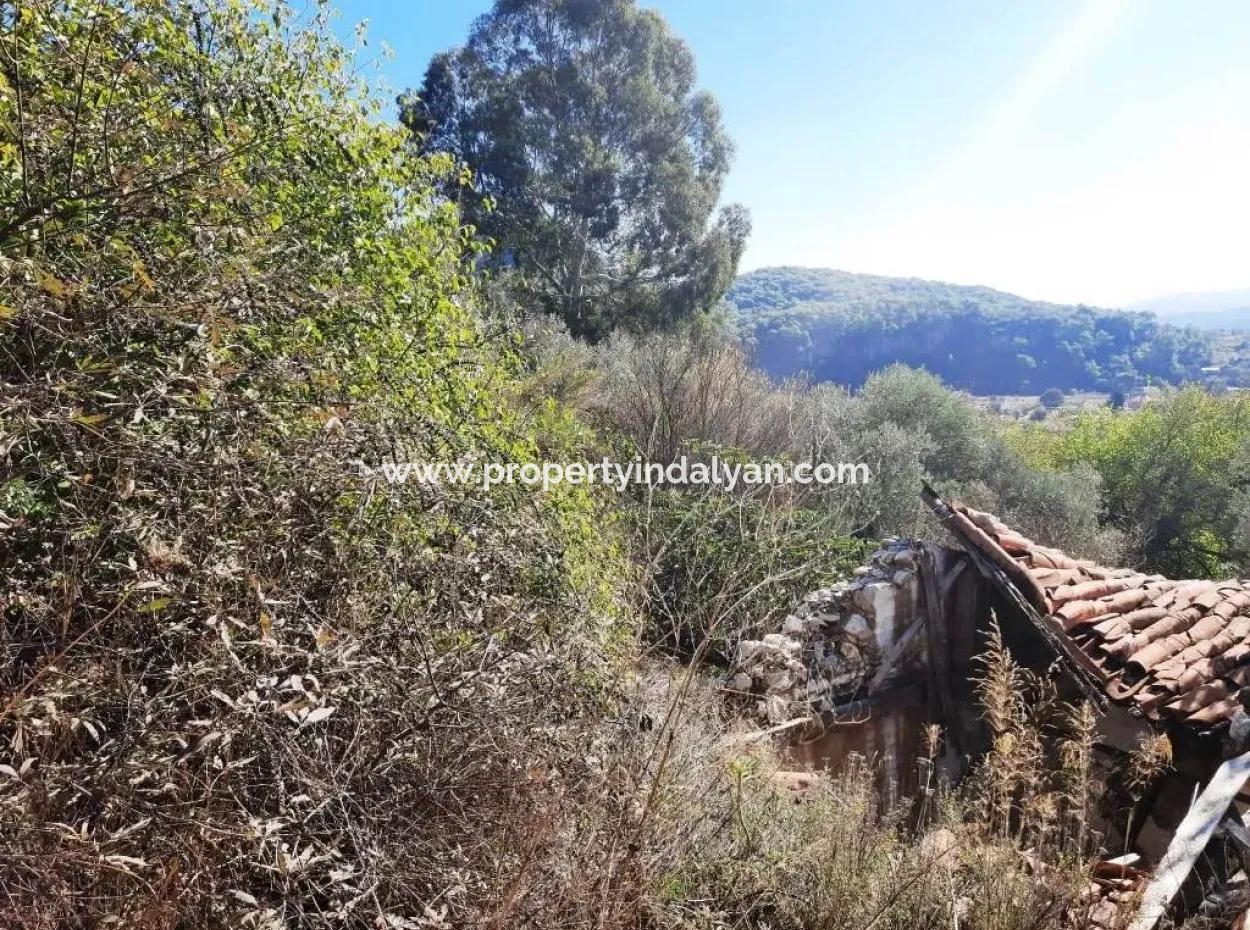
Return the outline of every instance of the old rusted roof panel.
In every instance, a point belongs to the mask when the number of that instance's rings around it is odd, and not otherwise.
[[[1225,725],[1239,709],[1238,692],[1250,684],[1250,581],[1175,580],[1125,569],[1108,568],[1038,544],[1009,528],[994,516],[954,502],[950,507],[960,518],[946,524],[1001,566],[1004,554],[1014,564],[1003,571],[1030,603],[1059,622],[1065,635],[1102,670],[1105,692],[1115,702],[1137,707],[1149,719],[1178,721],[1200,727]]]

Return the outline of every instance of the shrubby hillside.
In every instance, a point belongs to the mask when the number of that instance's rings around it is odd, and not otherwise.
[[[951,386],[983,394],[1040,392],[1048,388],[1112,390],[1153,382],[1177,383],[1197,376],[1210,355],[1207,339],[1194,331],[1165,325],[1148,314],[1037,302],[988,288],[858,274],[826,269],[783,267],[758,270],[741,276],[725,296],[743,336],[763,368],[776,378],[806,372],[818,380],[856,386],[873,372],[895,362],[930,370]]]
[[[334,39],[328,7],[297,11],[277,0],[35,0],[0,8],[0,844],[0,927],[33,930],[90,927],[280,930],[445,930],[476,927],[822,930],[828,927],[1055,927],[1087,887],[1088,728],[1070,733],[1077,763],[1046,772],[1040,753],[959,788],[937,783],[921,810],[882,804],[863,765],[796,805],[773,776],[781,760],[714,683],[739,642],[774,630],[803,593],[846,576],[884,534],[933,538],[940,529],[916,494],[925,481],[999,514],[1031,537],[1107,563],[1229,575],[1250,565],[1250,409],[1236,393],[1168,392],[1152,407],[1013,425],[985,415],[932,374],[882,362],[899,356],[968,387],[998,386],[1007,343],[1047,387],[1085,378],[1177,376],[1202,352],[1194,337],[1140,316],[1036,305],[987,290],[785,269],[744,277],[732,298],[778,365],[829,355],[827,378],[864,381],[857,389],[765,377],[733,335],[688,300],[670,328],[587,301],[597,320],[621,324],[592,345],[534,296],[525,268],[481,270],[516,240],[484,241],[464,204],[478,196],[472,167],[383,116],[353,52]],[[566,462],[689,454],[737,460],[864,462],[873,481],[848,487],[632,488],[387,484],[361,465],[388,462]],[[584,3],[499,0],[489,25],[523,48],[534,30],[606,42]],[[737,252],[720,248],[703,265],[670,264],[669,290],[698,274],[715,302]],[[579,86],[577,68],[545,65],[556,105]],[[1057,777],[1082,828],[1074,841],[1054,815]],[[1042,745],[1030,719],[1009,724],[1012,746]],[[635,4],[614,0],[591,12],[635,24]],[[959,836],[939,870],[926,835]],[[998,694],[1012,694],[1016,673],[1000,657]],[[940,734],[918,762],[932,774]]]

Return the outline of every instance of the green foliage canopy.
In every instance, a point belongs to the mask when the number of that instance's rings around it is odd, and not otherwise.
[[[1132,559],[1147,568],[1175,577],[1211,577],[1244,572],[1250,552],[1246,531],[1250,523],[1250,400],[1238,394],[1215,396],[1191,386],[1133,412],[1104,409],[1082,413],[1069,430],[1059,432],[1042,427],[1022,427],[1007,432],[1008,441],[1030,464],[1043,469],[1062,469],[1082,465],[1093,468],[1102,479],[1106,519],[1126,533],[1133,548]]]
[[[450,152],[473,170],[478,196],[463,199],[467,219],[498,244],[495,263],[522,272],[529,295],[548,311],[561,316],[576,335],[599,338],[618,325],[646,328],[713,307],[731,283],[750,225],[745,211],[736,205],[715,211],[732,150],[713,97],[695,89],[694,57],[654,11],[640,9],[630,0],[501,0],[474,24],[466,46],[440,54],[431,62],[420,91],[400,97],[402,120],[424,137],[424,150]]]

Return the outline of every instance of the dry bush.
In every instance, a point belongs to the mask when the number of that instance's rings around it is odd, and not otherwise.
[[[647,494],[632,508],[635,557],[643,567],[645,634],[647,642],[679,655],[704,659],[723,665],[731,661],[737,642],[770,633],[806,592],[848,574],[862,559],[868,546],[846,535],[837,514],[803,505],[784,488],[758,487],[730,493],[717,489],[660,489]]]
[[[487,340],[473,311],[476,244],[439,190],[458,181],[448,159],[414,157],[403,134],[382,124],[321,9],[308,26],[292,25],[287,8],[149,0],[127,3],[49,0],[0,9],[0,111],[22,145],[0,145],[0,196],[9,209],[0,237],[0,647],[0,925],[9,928],[359,928],[466,925],[507,906],[546,832],[532,828],[537,810],[565,811],[590,767],[584,748],[613,707],[621,662],[632,642],[618,590],[629,578],[609,516],[587,495],[389,485],[362,472],[355,460],[533,457],[540,443],[576,445],[582,434],[555,410],[539,427],[507,403],[519,384],[510,359]]]
[[[1005,647],[996,619],[992,619],[985,651],[979,656],[980,668],[975,685],[990,737],[990,750],[978,763],[965,788],[983,806],[988,826],[998,836],[1015,836],[1059,858],[1080,861],[1094,855],[1100,838],[1089,829],[1091,811],[1099,804],[1100,796],[1094,772],[1093,750],[1096,728],[1090,707],[1057,701],[1053,685],[1046,678],[1019,666]]]
[[[595,366],[595,349],[571,336],[562,322],[551,316],[525,316],[517,313],[511,319],[522,335],[522,350],[528,363],[529,375],[522,388],[524,396],[532,402],[539,403],[553,399],[572,409],[584,411],[594,406],[598,375]]]
[[[601,418],[622,432],[649,461],[670,462],[684,452],[705,444],[756,452],[776,453],[789,447],[791,397],[775,388],[748,360],[736,341],[706,321],[677,332],[661,332],[646,336],[615,335],[598,350],[602,374],[594,406]]]
[[[537,617],[574,616],[574,607],[557,598],[535,598],[527,575],[549,541],[523,528],[477,523],[474,555],[432,554],[432,564],[328,543],[319,553],[303,538],[297,573],[246,557],[223,567],[225,591],[147,568],[138,577],[175,588],[181,603],[211,604],[215,612],[197,617],[185,606],[142,623],[128,617],[80,633],[63,661],[41,663],[7,705],[6,735],[14,765],[34,764],[3,790],[5,926],[67,926],[112,915],[127,926],[374,926],[380,920],[417,919],[429,904],[458,923],[490,901],[510,897],[509,881],[525,869],[535,813],[582,779],[584,746],[601,709],[593,693],[569,674],[574,665],[587,677],[606,664],[598,643],[578,655],[573,637],[544,630]],[[304,577],[334,560],[350,560],[369,574],[325,580],[325,591]],[[279,505],[265,516],[288,528],[311,525],[313,515]],[[284,557],[273,541],[251,536],[231,539],[274,559]],[[206,554],[187,544],[191,572],[208,572]],[[38,914],[45,901],[63,913],[45,921]]]
[[[773,776],[781,762],[770,745],[733,736],[732,723],[721,719],[705,684],[685,687],[680,677],[666,698],[665,731],[658,738],[669,762],[662,772],[649,771],[649,796],[658,795],[643,843],[647,894],[642,903],[646,925],[684,930],[742,928],[912,928],[920,926],[1000,930],[1084,925],[1085,862],[1055,837],[1020,825],[1004,829],[1001,819],[987,809],[977,791],[955,788],[940,779],[929,780],[933,793],[923,805],[904,800],[892,806],[882,801],[871,764],[859,759],[798,802]]]
[[[1091,771],[1093,728],[1089,710],[1053,703],[1048,712],[1021,698],[1038,684],[1011,664],[1001,644],[991,643],[983,683],[987,716],[1000,738],[975,777],[958,788],[933,773],[939,737],[931,732],[927,759],[917,760],[928,789],[919,801],[883,802],[871,763],[859,759],[797,800],[775,775],[785,762],[771,743],[744,735],[714,686],[687,667],[644,665],[628,718],[610,737],[606,730],[590,748],[602,797],[584,796],[572,833],[543,847],[546,858],[534,873],[549,876],[555,886],[530,885],[526,906],[507,910],[507,925],[546,927],[648,927],[687,930],[947,927],[999,930],[1088,926],[1088,857],[1097,842],[1086,826],[1097,789]],[[1024,751],[1025,764],[1004,756],[1026,741],[1045,747]]]

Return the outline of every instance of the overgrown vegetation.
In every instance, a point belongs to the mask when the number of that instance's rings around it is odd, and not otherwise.
[[[0,700],[0,923],[6,926],[370,926],[416,920],[441,902],[486,912],[510,898],[535,810],[580,781],[587,725],[613,709],[613,689],[631,632],[616,589],[630,577],[612,522],[590,496],[567,488],[548,494],[370,484],[354,462],[393,456],[528,458],[569,453],[585,434],[553,405],[515,405],[515,363],[481,336],[470,277],[480,246],[436,188],[463,177],[448,156],[414,157],[405,133],[380,121],[348,53],[329,36],[323,11],[303,24],[286,8],[148,0],[122,4],[49,0],[2,10],[0,192],[4,213],[0,339],[0,509],[5,661]]]
[[[1063,428],[1016,427],[1006,432],[1006,441],[1029,465],[1043,473],[1082,467],[1093,470],[1101,480],[1106,522],[1120,529],[1129,545],[1125,558],[1132,563],[1176,577],[1225,577],[1243,574],[1250,558],[1250,403],[1242,394],[1214,395],[1190,386],[1134,411],[1105,410],[1083,413]]]
[[[728,282],[745,229],[730,216],[708,227],[729,153],[713,104],[692,91],[693,60],[657,17],[630,4],[500,4],[443,77],[484,74],[512,89],[504,50],[532,50],[544,21],[565,23],[552,48],[573,69],[601,64],[600,28],[629,32],[628,82],[572,80],[573,90],[651,109],[625,115],[628,164],[609,185],[600,170],[543,200],[570,208],[551,225],[501,209],[498,229],[475,228],[480,195],[507,173],[474,172],[435,141],[385,121],[321,8],[165,0],[40,0],[0,9],[0,607],[0,924],[17,928],[738,927],[1033,927],[1077,920],[1091,834],[1088,714],[1057,705],[994,644],[982,691],[995,739],[989,765],[959,789],[938,779],[935,733],[922,798],[893,808],[880,804],[862,767],[798,806],[770,778],[780,761],[742,728],[708,676],[742,637],[766,633],[803,592],[847,573],[879,535],[938,533],[916,495],[926,479],[1073,553],[1206,572],[1236,563],[1245,547],[1243,404],[1188,391],[1146,410],[1008,429],[925,373],[896,365],[872,371],[858,390],[767,378],[707,308]],[[843,487],[631,488],[384,484],[368,467],[384,461],[562,461],[622,457],[866,463],[872,481]],[[612,161],[600,121],[557,139],[562,160]],[[595,254],[579,283],[534,280],[534,243],[563,259]],[[635,176],[655,153],[640,123],[665,135],[663,178]],[[620,241],[643,227],[618,201],[680,241]],[[529,86],[540,125],[569,101]],[[499,98],[456,103],[482,119]],[[538,310],[568,317],[585,343]]]
[[[885,536],[941,533],[918,496],[924,480],[935,483],[981,508],[992,510],[1041,541],[1111,562],[1121,557],[1121,533],[1100,523],[1100,476],[1088,463],[1078,461],[1041,467],[1018,442],[1005,440],[1001,423],[978,412],[968,399],[945,388],[935,376],[899,365],[874,373],[858,391],[794,381],[774,384],[757,372],[727,331],[704,323],[684,333],[618,338],[581,354],[554,348],[550,332],[536,342],[536,353],[546,360],[536,378],[545,384],[575,384],[577,389],[565,395],[649,457],[666,463],[681,455],[749,455],[752,459],[867,464],[871,481],[829,486],[788,486],[774,498],[819,514],[825,533],[872,540]]]
[[[646,640],[680,655],[729,664],[740,639],[758,638],[776,629],[784,615],[809,591],[848,575],[867,552],[867,544],[845,534],[832,515],[816,506],[778,499],[772,491],[755,489],[737,495],[662,489],[637,506],[637,549],[647,571],[646,607],[649,624]]]
[[[980,697],[994,736],[994,751],[962,787],[956,788],[937,773],[941,734],[931,733],[926,758],[914,760],[922,772],[920,795],[893,806],[882,802],[869,761],[861,759],[834,780],[818,781],[799,804],[775,776],[777,760],[766,751],[728,753],[710,768],[711,749],[690,752],[689,745],[712,729],[696,693],[688,693],[674,722],[670,806],[662,809],[689,830],[676,850],[656,838],[656,848],[667,852],[652,909],[660,926],[688,928],[796,928],[929,927],[1014,928],[1087,925],[1097,901],[1089,895],[1087,864],[1098,838],[1089,825],[1099,795],[1096,775],[1091,768],[1093,729],[1090,711],[1056,702],[1043,683],[1016,666],[996,638],[986,654]],[[1062,760],[1051,768],[1035,757],[1047,751]]]

